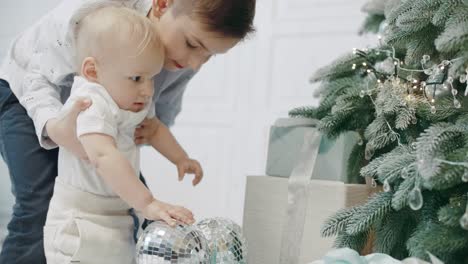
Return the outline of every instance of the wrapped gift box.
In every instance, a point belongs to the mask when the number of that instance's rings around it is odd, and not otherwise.
[[[243,228],[248,244],[248,264],[278,264],[282,237],[283,224],[285,223],[288,203],[288,178],[261,176],[248,176],[247,181],[244,211]],[[347,184],[337,181],[312,180],[308,186],[309,197],[302,239],[299,244],[301,245],[300,263],[308,263],[314,260],[322,258],[332,247],[334,238],[323,238],[320,234],[320,230],[326,219],[340,209],[363,203],[367,199],[370,190],[367,185],[355,184]]]
[[[317,130],[318,120],[301,118],[282,118],[277,120],[270,130],[268,152],[266,170],[266,174],[270,176],[289,177],[300,155],[306,132],[312,130]],[[358,139],[357,133],[350,132],[342,135],[337,140],[331,140],[323,136],[320,144],[319,153],[314,170],[311,179],[330,180],[340,181],[346,183],[354,183],[347,179],[346,171],[348,158],[354,145],[355,145]]]

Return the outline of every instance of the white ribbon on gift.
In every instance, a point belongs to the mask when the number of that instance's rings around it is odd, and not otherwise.
[[[292,172],[289,178],[288,187],[288,198],[287,215],[283,227],[280,254],[280,264],[298,264],[301,251],[302,234],[304,227],[306,212],[308,205],[309,195],[308,188],[318,154],[321,140],[321,135],[318,130],[309,131],[304,134],[304,142],[299,159]]]

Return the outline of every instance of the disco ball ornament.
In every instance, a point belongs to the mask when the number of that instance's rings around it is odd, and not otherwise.
[[[197,224],[197,228],[201,231],[207,240],[211,255],[211,263],[222,264],[247,264],[247,246],[246,241],[242,234],[241,227],[231,220],[223,218],[209,218],[203,220]]]
[[[210,264],[210,254],[207,241],[201,232],[192,226],[179,224],[175,227],[171,227],[164,222],[160,221],[156,221],[147,226],[139,238],[136,247],[137,252],[136,257],[138,264]]]

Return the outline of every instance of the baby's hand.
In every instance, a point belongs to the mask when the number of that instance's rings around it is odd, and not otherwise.
[[[193,186],[197,185],[202,179],[203,177],[203,171],[198,161],[192,159],[186,158],[181,160],[176,164],[178,171],[178,175],[179,181],[182,181],[186,173],[193,174],[195,174],[195,177],[192,182]]]
[[[163,201],[153,200],[150,204],[145,207],[142,212],[144,217],[150,220],[163,220],[172,227],[176,226],[177,222],[178,221],[189,225],[195,222],[193,215],[191,211],[181,206],[177,206],[162,202]]]

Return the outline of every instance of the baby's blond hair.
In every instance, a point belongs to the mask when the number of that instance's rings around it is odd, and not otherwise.
[[[94,57],[98,60],[103,59],[103,55],[109,47],[128,47],[130,43],[139,42],[134,53],[131,57],[136,57],[141,53],[149,46],[161,54],[163,60],[164,49],[154,26],[149,19],[143,16],[134,10],[124,7],[108,6],[100,8],[85,16],[78,24],[76,31],[75,43],[77,64],[78,68],[86,57]],[[132,51],[126,51],[127,54]]]

